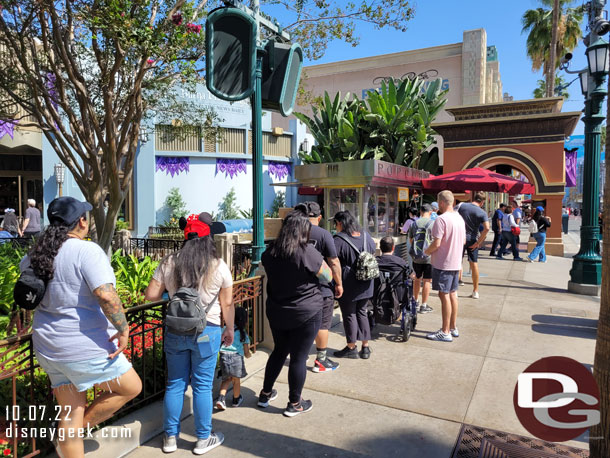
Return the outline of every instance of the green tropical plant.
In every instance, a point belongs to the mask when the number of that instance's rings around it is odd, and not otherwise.
[[[7,315],[11,312],[13,305],[13,292],[14,286],[20,274],[19,264],[26,252],[26,248],[20,248],[11,243],[0,244],[0,315]]]
[[[132,254],[126,257],[121,254],[122,250],[119,249],[113,253],[111,260],[111,264],[115,272],[116,280],[116,289],[125,306],[137,305],[144,302],[144,292],[150,281],[160,261],[153,261],[148,255],[140,261]]]
[[[542,69],[546,80],[560,65],[560,60],[565,54],[574,50],[582,36],[581,24],[584,17],[584,6],[570,7],[574,0],[558,0],[560,8],[557,27],[553,27],[553,7],[556,0],[539,0],[541,4],[548,8],[540,7],[535,9],[527,10],[522,17],[522,33],[527,33],[526,53],[532,62],[532,71],[538,71]],[[557,41],[555,51],[555,62],[551,65],[551,55],[550,51],[554,29],[556,29]]]
[[[286,206],[285,195],[285,191],[280,191],[276,193],[269,212],[266,213],[265,216],[271,218],[279,218],[279,209]]]
[[[129,223],[121,219],[118,219],[116,223],[115,230],[115,232],[122,231],[120,230],[125,230],[129,229]]]
[[[253,209],[251,208],[247,210],[239,210],[239,212],[242,218],[245,219],[253,219]]]
[[[326,92],[320,107],[313,106],[313,118],[299,112],[295,115],[306,124],[316,141],[310,153],[301,152],[300,157],[304,163],[317,163],[336,162],[359,159],[378,159],[435,172],[438,167],[438,149],[433,149],[435,132],[430,126],[445,105],[447,91],[442,91],[440,78],[427,84],[420,78],[402,80],[397,83],[393,80],[383,84],[379,91],[369,91],[367,100],[363,101],[348,94],[343,99],[339,92],[332,101]]]
[[[547,85],[545,79],[540,79],[536,82],[538,86],[534,89],[533,94],[534,98],[542,98],[546,97],[547,91]],[[565,79],[560,75],[555,76],[555,90],[557,93],[557,88],[566,84]],[[567,88],[563,88],[555,95],[565,97],[563,98],[567,100],[569,98],[569,94]]]
[[[225,195],[221,201],[218,206],[218,214],[217,216],[218,220],[223,220],[240,219],[240,210],[236,203],[237,199],[235,189],[232,187],[229,192]]]

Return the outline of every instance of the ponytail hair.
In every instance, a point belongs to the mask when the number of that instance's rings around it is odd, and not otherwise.
[[[51,224],[45,230],[32,247],[28,254],[30,262],[36,276],[41,279],[46,283],[52,280],[54,275],[54,260],[63,244],[69,238],[68,233],[75,228],[81,218],[86,216],[83,215],[73,223],[69,225],[62,221],[58,220],[53,220]]]
[[[246,340],[247,333],[245,329],[248,319],[248,317],[246,309],[242,307],[235,307],[234,323],[235,327],[240,331],[240,340],[243,344]]]

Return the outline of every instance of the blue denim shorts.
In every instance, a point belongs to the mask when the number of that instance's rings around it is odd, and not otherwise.
[[[71,362],[54,361],[47,359],[36,351],[36,357],[40,365],[48,375],[53,389],[57,388],[63,385],[73,384],[79,392],[85,391],[95,385],[113,380],[121,376],[133,367],[122,352],[112,360],[106,358]]]
[[[439,292],[444,293],[449,293],[457,291],[458,287],[459,274],[459,270],[451,271],[445,270],[441,270],[433,268],[432,271],[432,289]]]

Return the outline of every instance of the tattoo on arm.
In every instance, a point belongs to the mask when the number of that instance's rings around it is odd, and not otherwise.
[[[332,279],[332,274],[330,269],[328,265],[324,262],[323,262],[321,267],[317,275],[318,278],[327,282],[330,282]]]
[[[121,301],[114,286],[110,284],[105,284],[97,288],[93,291],[94,296],[96,297],[104,314],[117,330],[117,331],[122,333],[128,329],[128,325]]]

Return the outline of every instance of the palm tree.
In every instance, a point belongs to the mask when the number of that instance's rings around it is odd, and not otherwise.
[[[557,92],[556,96],[562,96],[565,100],[569,99],[569,93],[566,88],[562,88],[559,92],[557,88],[566,84],[565,79],[560,75],[555,75],[554,93]],[[539,79],[537,82],[537,87],[534,89],[533,94],[534,98],[541,98],[548,97],[547,84],[546,79]]]
[[[584,17],[584,6],[579,6],[574,8],[570,7],[574,0],[539,0],[544,7],[528,10],[524,14],[522,18],[522,33],[528,33],[526,45],[526,52],[532,63],[532,71],[538,71],[542,68],[547,84],[547,96],[552,96],[555,70],[559,67],[561,56],[575,49],[582,34],[581,24]],[[555,3],[559,6],[557,10],[557,26],[553,27],[553,14]],[[556,33],[556,41],[555,52],[551,53],[553,37]]]

